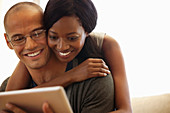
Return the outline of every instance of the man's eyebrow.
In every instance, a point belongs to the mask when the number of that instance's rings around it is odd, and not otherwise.
[[[37,30],[44,29],[44,27],[42,26],[39,27],[34,29],[29,33],[36,31]],[[13,37],[19,36],[22,36],[24,34],[15,34],[11,36],[11,40]]]
[[[37,28],[36,28],[31,31],[32,32],[36,31],[37,30],[44,29],[44,27],[42,26]]]
[[[22,36],[22,34],[15,34],[11,36],[11,39],[17,36]]]

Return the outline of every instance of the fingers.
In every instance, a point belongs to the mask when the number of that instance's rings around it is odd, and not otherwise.
[[[90,77],[88,78],[95,77],[103,77],[108,75],[106,73],[94,72],[89,75]]]
[[[107,69],[103,68],[97,68],[99,69],[95,69],[99,72],[108,74],[112,73]]]
[[[96,71],[104,73],[110,74],[110,72],[108,67],[104,62],[103,64],[104,60],[102,63],[97,62],[97,63],[92,62],[94,63],[90,63],[88,64],[88,68],[91,68],[93,70],[91,71]]]
[[[96,58],[89,58],[85,61],[95,63],[104,63],[105,65],[105,63],[102,59]]]
[[[69,71],[73,73],[72,76],[73,74],[72,78],[74,78],[73,81],[76,82],[77,82],[88,79],[89,78],[96,77],[100,77],[108,75],[106,74],[110,74],[110,73],[109,69],[105,62],[101,59],[98,59],[90,58],[88,59],[76,67],[71,70],[73,71]]]
[[[100,68],[91,68],[89,72],[89,73],[94,74],[96,74],[96,76],[106,76],[106,75],[111,73],[108,69]]]
[[[99,67],[103,68],[108,69],[108,67],[105,62],[101,59],[94,58],[90,58],[85,61],[89,66],[97,67]]]
[[[8,104],[7,102],[6,107],[8,110],[6,110],[0,111],[0,113],[27,113],[25,111],[14,105],[9,103]],[[54,113],[47,102],[45,102],[42,107],[43,113]]]
[[[47,102],[44,102],[42,107],[43,113],[54,113],[51,108]]]
[[[0,111],[0,113],[14,113],[11,111],[7,110],[4,110]]]
[[[90,58],[86,60],[86,62],[88,65],[88,74],[89,72],[88,76],[91,76],[91,74],[94,78],[95,75],[95,77],[100,76],[107,76],[105,75],[110,74],[109,68],[108,67],[105,62],[101,59],[98,59]]]
[[[89,63],[89,67],[98,68],[102,68],[108,70],[109,70],[108,66],[106,64],[100,63]]]
[[[7,109],[15,113],[27,113],[25,111],[14,105],[9,103],[7,103],[6,106]]]

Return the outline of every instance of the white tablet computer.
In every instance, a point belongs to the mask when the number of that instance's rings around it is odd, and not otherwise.
[[[48,102],[55,113],[73,113],[67,97],[65,91],[63,87],[59,86],[54,86],[56,87],[37,88],[33,89],[20,90],[4,92],[0,92],[0,110],[5,109],[5,104],[9,102],[14,104],[27,111],[30,113],[42,113],[42,106],[43,102]]]

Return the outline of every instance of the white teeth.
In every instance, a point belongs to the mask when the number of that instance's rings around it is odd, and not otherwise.
[[[28,54],[27,55],[27,56],[32,57],[33,57],[39,54],[41,51],[39,51],[34,53]]]
[[[60,52],[59,53],[61,56],[65,56],[71,53],[71,52],[64,53]]]

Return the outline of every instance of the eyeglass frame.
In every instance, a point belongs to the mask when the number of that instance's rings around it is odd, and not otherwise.
[[[20,46],[25,44],[26,42],[27,37],[29,37],[35,41],[42,39],[41,36],[44,32],[45,33],[44,37],[46,37],[46,30],[44,29],[40,29],[33,31],[28,35],[24,35],[26,36],[19,35],[23,38],[23,42],[22,42],[19,44],[14,44],[12,40],[11,41],[9,37],[7,33],[8,41],[9,42],[13,45],[11,46]],[[37,35],[39,34],[34,32],[38,31],[41,30],[42,30],[40,34],[38,35],[41,35],[37,37],[35,36],[36,37],[32,36],[36,34]],[[15,37],[14,35],[13,39]],[[16,35],[16,37],[17,37],[17,36]],[[12,39],[12,38],[11,37],[11,39]]]

